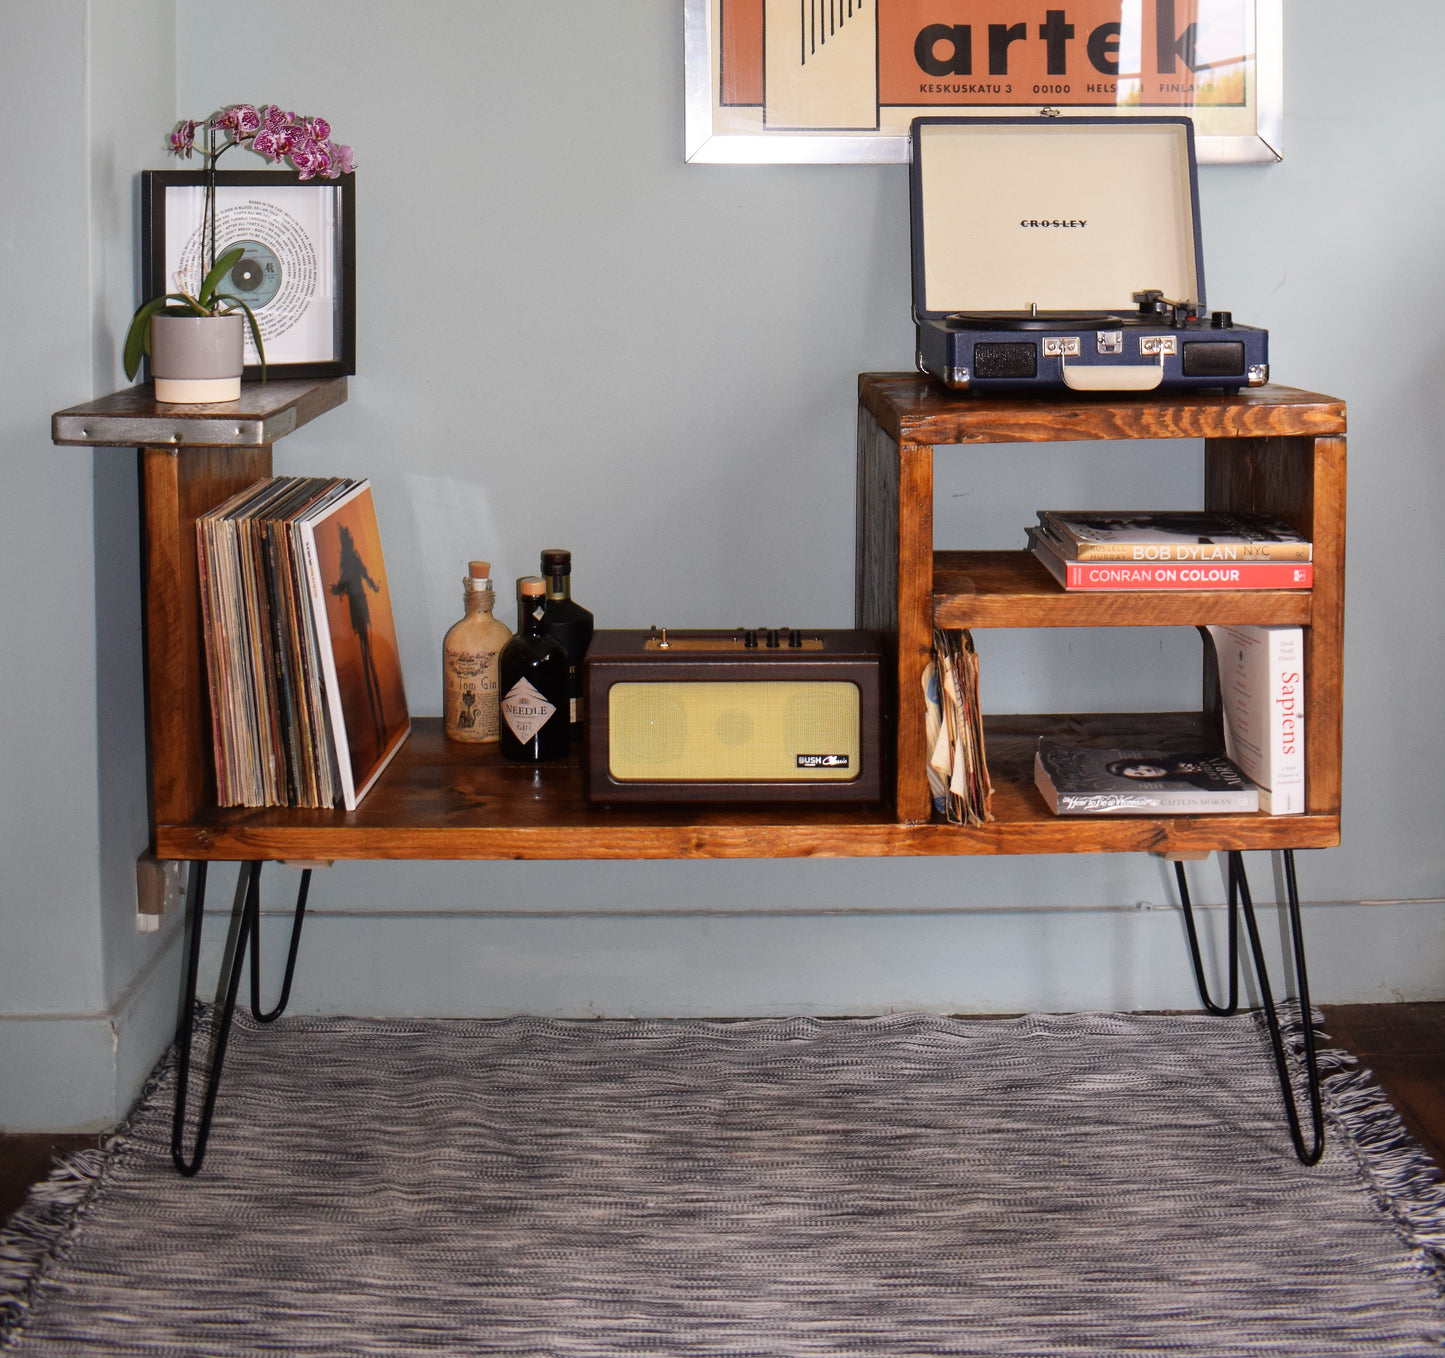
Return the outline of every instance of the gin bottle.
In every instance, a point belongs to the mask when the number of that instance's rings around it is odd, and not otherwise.
[[[472,561],[463,583],[465,616],[447,631],[443,645],[444,727],[447,738],[472,743],[496,742],[499,738],[498,665],[499,654],[513,634],[493,613],[495,598],[488,561]]]
[[[561,643],[545,635],[543,629],[546,612],[545,584],[541,576],[528,576],[518,581],[520,631],[505,645],[498,660],[500,687],[500,753],[505,757],[522,763],[565,757],[568,745],[568,657]]]

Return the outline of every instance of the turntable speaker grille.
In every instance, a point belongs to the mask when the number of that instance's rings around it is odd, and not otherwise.
[[[1240,341],[1186,341],[1183,346],[1181,365],[1183,375],[1191,377],[1239,377],[1245,374],[1245,345]]]
[[[608,761],[611,777],[620,781],[685,779],[694,781],[846,782],[858,777],[861,766],[860,691],[855,684],[845,681],[618,682],[608,689]]]
[[[976,342],[973,353],[973,372],[978,378],[1032,378],[1038,375],[1038,352],[1035,342],[991,342]]]

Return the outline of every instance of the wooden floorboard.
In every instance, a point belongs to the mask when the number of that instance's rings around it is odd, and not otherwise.
[[[1324,1006],[1326,1046],[1342,1048],[1354,1054],[1385,1090],[1413,1138],[1433,1156],[1437,1166],[1445,1167],[1445,1002],[1400,1004]],[[103,1143],[105,1134],[0,1133],[0,1219],[7,1217],[23,1203],[31,1185],[46,1178],[56,1158]]]
[[[57,1160],[77,1151],[96,1147],[104,1141],[106,1134],[0,1133],[0,1220],[6,1218],[23,1204],[31,1186],[46,1179]]]
[[[1445,1170],[1445,1002],[1380,1005],[1352,1005],[1324,1006],[1326,1045],[1351,1051],[1385,1090],[1413,1138],[1431,1154],[1437,1166]]]

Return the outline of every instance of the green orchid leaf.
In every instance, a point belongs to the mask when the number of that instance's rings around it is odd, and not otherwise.
[[[208,307],[218,286],[244,255],[244,247],[237,246],[220,257],[204,279],[197,299],[202,307]]]
[[[264,383],[268,377],[263,343],[257,320],[253,310],[247,302],[232,294],[217,294],[215,299],[218,303],[222,301],[233,304],[233,309],[241,309],[246,317],[257,353],[261,374],[260,380]]]
[[[166,295],[151,300],[138,309],[134,316],[127,334],[123,349],[123,366],[128,379],[133,380],[138,372],[142,355],[150,351],[150,322],[153,315],[159,312],[171,310],[169,303],[175,299],[175,295]]]

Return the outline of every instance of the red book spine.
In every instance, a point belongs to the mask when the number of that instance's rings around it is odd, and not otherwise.
[[[1065,562],[1066,588],[1081,590],[1229,590],[1252,589],[1288,590],[1312,588],[1313,562],[1254,561],[1250,562],[1215,563],[1182,562],[1176,563]]]

